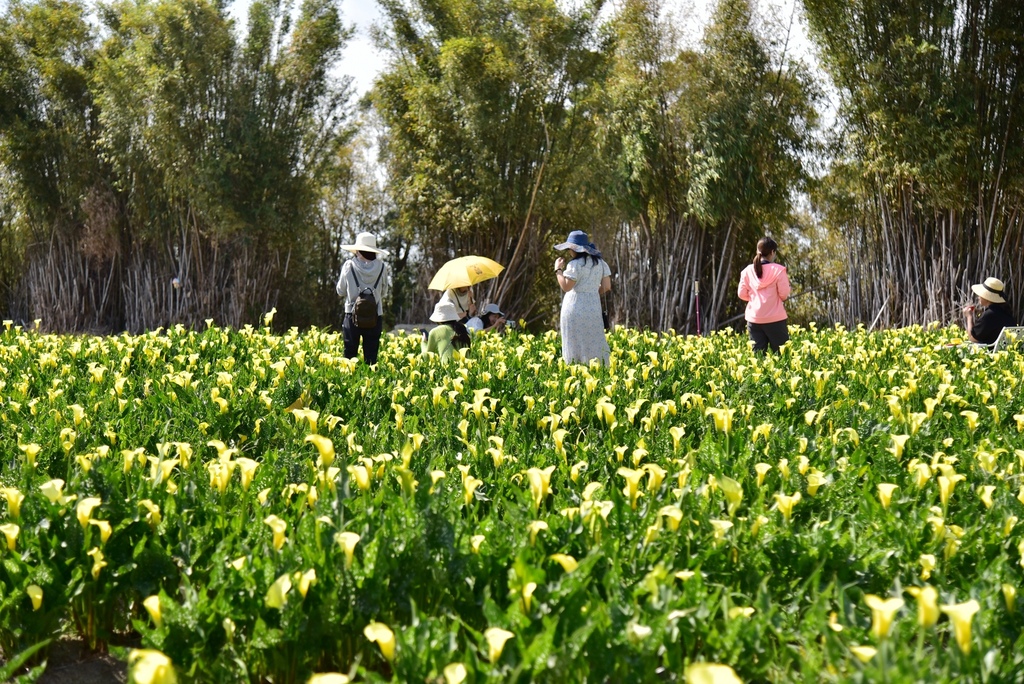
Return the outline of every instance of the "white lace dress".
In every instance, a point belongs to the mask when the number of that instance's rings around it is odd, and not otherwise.
[[[560,321],[560,328],[562,339],[562,357],[568,363],[587,363],[594,358],[605,364],[609,363],[610,350],[605,335],[599,289],[603,277],[611,275],[609,265],[602,259],[595,265],[589,256],[574,259],[567,264],[564,271],[564,278],[577,281],[574,288],[563,294]]]

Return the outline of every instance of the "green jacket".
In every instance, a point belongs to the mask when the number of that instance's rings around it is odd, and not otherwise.
[[[449,360],[456,349],[452,342],[455,332],[452,326],[441,324],[432,329],[429,334],[426,341],[422,345],[422,354],[425,356],[431,353],[439,355],[443,361]]]

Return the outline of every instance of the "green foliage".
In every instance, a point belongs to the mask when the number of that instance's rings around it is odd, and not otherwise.
[[[94,325],[138,330],[176,321],[194,325],[209,317],[239,325],[256,319],[283,293],[279,306],[292,323],[311,319],[306,301],[318,300],[319,315],[329,317],[337,298],[322,296],[334,286],[322,275],[338,266],[338,226],[325,223],[323,198],[350,182],[352,127],[349,84],[330,75],[351,32],[331,0],[305,0],[294,14],[291,4],[256,2],[250,8],[249,32],[239,39],[222,3],[204,1],[143,3],[115,2],[99,7],[103,41],[88,22],[84,3],[47,1],[12,5],[6,16],[2,42],[4,108],[0,113],[3,158],[13,192],[4,194],[24,215],[16,225],[4,224],[2,240],[13,240],[19,231],[31,230],[36,237],[21,278],[30,316],[57,308],[71,323],[47,319],[47,325],[72,328]],[[82,317],[78,296],[100,310]],[[48,285],[74,279],[74,293]]]
[[[622,274],[616,288],[628,325],[694,331],[693,281],[703,283],[705,329],[716,327],[739,306],[731,296],[738,273],[749,261],[754,244],[767,232],[780,236],[793,222],[791,199],[806,181],[802,157],[811,151],[819,91],[805,66],[788,58],[771,35],[756,31],[749,2],[729,0],[718,4],[698,49],[682,50],[670,24],[660,16],[660,3],[637,0],[625,3],[612,24],[616,37],[613,65],[606,92],[607,117],[600,129],[606,155],[615,161],[615,197],[627,224],[615,233],[615,263]]]
[[[587,185],[593,178],[591,167],[601,163],[593,154],[593,94],[608,60],[599,32],[601,3],[584,3],[569,11],[556,3],[446,0],[441,2],[382,3],[388,23],[386,47],[399,58],[379,77],[372,98],[388,130],[382,149],[396,208],[395,228],[421,248],[429,271],[457,253],[482,253],[508,266],[490,292],[506,308],[529,320],[537,314],[536,262],[556,234],[563,234],[601,215],[604,206]]]
[[[781,355],[754,356],[745,337],[727,333],[701,338],[630,331],[613,334],[610,366],[568,366],[558,361],[558,335],[478,336],[469,354],[447,365],[419,355],[416,337],[386,337],[376,368],[343,358],[340,336],[319,330],[275,336],[268,329],[186,328],[108,338],[48,335],[11,326],[0,334],[0,533],[0,646],[6,656],[67,630],[99,648],[116,633],[169,656],[181,681],[307,681],[312,672],[344,672],[364,681],[436,681],[456,662],[476,681],[679,681],[695,661],[726,663],[747,681],[900,681],[1012,681],[1021,667],[1022,608],[1006,598],[1024,583],[1021,560],[1024,359],[1016,352],[972,353],[955,329],[933,327],[876,333],[796,328]],[[949,618],[922,627],[909,588],[935,587],[941,606],[977,599],[969,649],[958,647]],[[905,599],[888,634],[872,634],[867,594]],[[861,644],[878,650],[864,663],[850,649]],[[498,627],[511,635],[499,650],[492,642]],[[372,642],[364,630],[374,622],[386,627]],[[802,498],[786,513],[781,498],[799,493]],[[880,484],[897,485],[890,501],[879,496]]]
[[[1010,283],[1013,306],[1018,306],[1023,293],[1018,254],[1024,239],[1020,210],[1024,177],[1024,134],[1016,123],[1021,74],[1015,57],[1024,45],[1024,14],[1016,4],[998,1],[939,0],[911,3],[865,0],[851,2],[805,1],[812,36],[821,49],[822,62],[839,90],[841,119],[835,149],[836,171],[824,179],[819,206],[831,231],[846,237],[846,251],[865,254],[864,264],[851,264],[849,280],[857,283],[848,296],[857,300],[845,320],[863,320],[884,308],[883,326],[923,320],[958,321],[970,284],[993,274]]]

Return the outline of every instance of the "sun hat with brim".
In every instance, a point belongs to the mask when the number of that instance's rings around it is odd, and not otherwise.
[[[453,303],[448,301],[440,301],[435,306],[434,310],[429,318],[432,322],[441,323],[456,321],[460,318],[456,309]]]
[[[496,314],[504,317],[505,315],[496,304],[492,303],[488,303],[483,309],[480,315]]]
[[[374,234],[367,232],[358,233],[354,244],[342,245],[341,249],[351,252],[370,252],[386,256],[390,255],[388,251],[381,249],[376,246],[376,238]]]
[[[983,283],[973,285],[971,289],[975,294],[981,298],[994,303],[1006,303],[1003,296],[1004,288],[1004,284],[1001,280],[991,277],[986,279]]]
[[[579,253],[587,253],[596,256],[600,256],[600,252],[596,248],[594,244],[590,242],[588,235],[584,231],[574,230],[568,236],[567,241],[554,246],[554,249],[559,251],[567,249],[570,249]]]

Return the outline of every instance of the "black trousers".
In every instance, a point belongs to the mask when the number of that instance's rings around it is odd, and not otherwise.
[[[785,320],[770,323],[760,324],[748,322],[747,326],[749,335],[754,344],[753,348],[755,352],[764,352],[770,347],[773,352],[778,352],[781,346],[789,340],[787,320]]]
[[[363,347],[363,357],[365,362],[371,366],[377,363],[378,354],[383,325],[382,317],[378,315],[378,321],[375,328],[367,329],[359,328],[354,325],[352,313],[347,313],[344,318],[342,328],[344,344],[344,354],[346,358],[356,358],[361,340]]]

